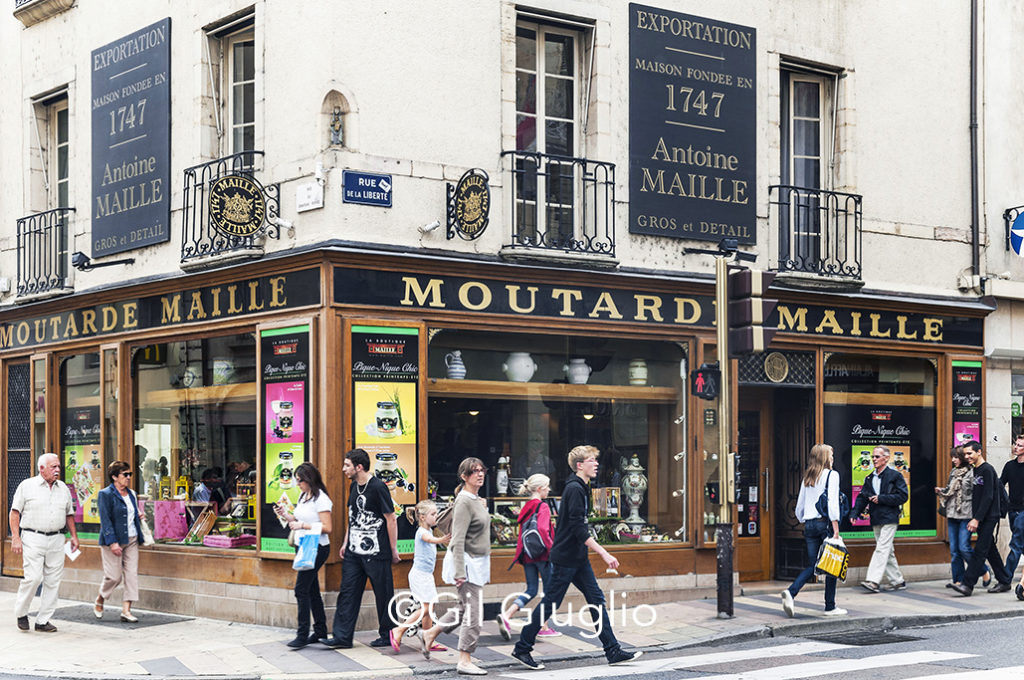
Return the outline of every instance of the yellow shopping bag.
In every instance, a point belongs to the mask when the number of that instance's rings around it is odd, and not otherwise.
[[[815,573],[822,574],[835,577],[841,581],[845,581],[849,562],[849,554],[842,539],[833,539],[829,538],[824,541],[818,553],[818,557],[815,566]]]

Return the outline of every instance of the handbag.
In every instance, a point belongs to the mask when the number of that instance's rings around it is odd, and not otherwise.
[[[828,506],[828,479],[834,470],[829,470],[829,474],[827,478],[825,488],[817,500],[814,507],[822,518],[829,519]],[[849,502],[845,493],[840,489],[838,494],[839,516],[840,520],[848,514],[850,510]]]
[[[819,550],[814,569],[815,573],[834,577],[842,581],[846,580],[849,558],[849,554],[844,542],[841,538],[829,538],[824,540]]]
[[[294,548],[298,547],[298,539],[296,535],[297,531],[293,529],[294,530],[290,530],[287,539],[287,545]]]
[[[322,523],[317,522],[311,524],[311,529],[296,531],[297,537],[297,547],[292,566],[294,570],[301,571],[314,570],[322,531]]]

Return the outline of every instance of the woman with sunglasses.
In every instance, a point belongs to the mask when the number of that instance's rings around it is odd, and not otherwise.
[[[486,479],[486,468],[480,458],[468,457],[459,464],[458,474],[463,483],[456,487],[452,521],[451,538],[442,567],[442,580],[456,586],[459,599],[459,611],[453,623],[437,623],[428,630],[420,632],[423,655],[430,659],[430,650],[440,632],[450,632],[461,624],[458,646],[459,658],[456,669],[459,674],[474,675],[485,675],[486,671],[473,663],[471,655],[476,649],[480,634],[483,590],[490,578],[490,519],[485,500],[478,495]],[[445,613],[444,619],[452,620],[451,613]]]
[[[102,618],[105,603],[117,586],[123,582],[123,601],[120,621],[133,624],[139,620],[131,612],[131,605],[138,600],[138,546],[142,536],[142,530],[137,501],[134,493],[130,488],[132,474],[129,464],[123,461],[115,461],[108,466],[108,475],[112,483],[99,492],[97,501],[100,518],[100,531],[99,540],[104,577],[94,607],[94,616]]]

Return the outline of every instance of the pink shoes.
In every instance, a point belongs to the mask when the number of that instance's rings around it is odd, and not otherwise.
[[[400,652],[400,639],[396,639],[395,633],[395,629],[389,629],[389,640],[391,648],[397,653]]]
[[[537,632],[537,637],[556,637],[563,635],[558,631],[551,628],[544,628]]]

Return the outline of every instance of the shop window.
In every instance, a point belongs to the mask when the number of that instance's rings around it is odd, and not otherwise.
[[[902,510],[897,534],[903,536],[936,536],[935,490],[936,482],[936,397],[937,372],[933,360],[905,357],[834,354],[826,356],[823,370],[825,443],[832,445],[835,451],[835,466],[851,501],[855,502],[865,477],[872,471],[871,450],[880,444],[891,450],[889,466],[903,473],[911,495]],[[842,523],[844,535],[851,538],[872,537],[869,521],[859,519]]]
[[[256,470],[256,345],[253,333],[242,334],[176,341],[133,348],[132,364],[134,425],[134,444],[138,469],[136,484],[140,499],[147,503],[146,520],[153,523],[154,535],[158,542],[250,547],[255,545],[255,525],[249,503],[254,502],[255,480],[241,479],[232,473],[236,463],[248,463],[246,470]],[[229,539],[252,536],[251,541]]]
[[[64,357],[59,364],[60,405],[60,454],[64,480],[71,492],[74,503],[76,525],[81,538],[97,538],[99,534],[98,494],[107,484],[106,465],[109,460],[104,454],[101,424],[100,355],[96,352]]]
[[[1011,373],[1011,433],[1013,437],[1024,433],[1024,414],[1022,414],[1022,407],[1024,407],[1024,371],[1016,372]]]
[[[432,336],[428,354],[429,437],[428,492],[444,499],[452,494],[458,481],[456,470],[463,457],[478,456],[490,469],[482,493],[489,499],[499,544],[515,541],[514,519],[525,498],[516,494],[525,478],[539,472],[551,477],[551,497],[558,497],[571,473],[565,458],[572,447],[588,443],[601,450],[599,475],[592,485],[594,490],[592,522],[601,543],[672,541],[684,523],[686,477],[685,426],[676,423],[685,399],[681,377],[686,359],[684,350],[674,343],[586,336],[535,335],[447,329]]]
[[[31,399],[30,366],[28,362],[11,363],[7,364],[6,415],[6,448],[7,512],[10,511],[15,491],[20,482],[34,475],[34,464],[31,454]]]

